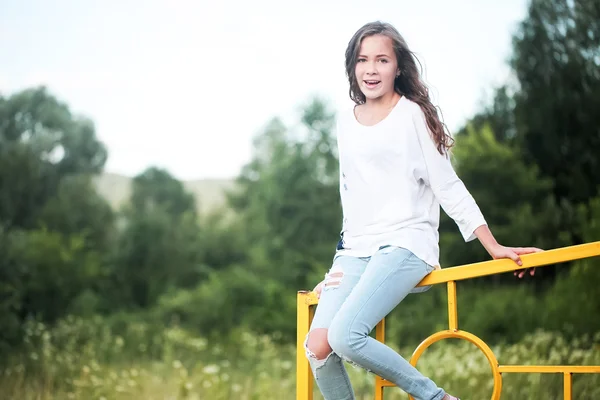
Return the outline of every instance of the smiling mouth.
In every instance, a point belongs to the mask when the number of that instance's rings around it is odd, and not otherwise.
[[[367,87],[373,87],[378,85],[381,81],[377,80],[365,80],[363,81]]]

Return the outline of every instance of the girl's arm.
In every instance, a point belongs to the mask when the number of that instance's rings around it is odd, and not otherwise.
[[[413,122],[423,157],[425,168],[424,176],[427,183],[431,188],[440,204],[445,211],[457,224],[466,242],[477,238],[493,259],[508,258],[513,260],[519,265],[523,265],[519,255],[542,251],[533,247],[506,247],[499,244],[491,232],[476,202],[454,170],[449,157],[439,153],[432,138],[422,111],[417,107],[413,116]],[[525,270],[520,272],[519,277],[523,277]]]

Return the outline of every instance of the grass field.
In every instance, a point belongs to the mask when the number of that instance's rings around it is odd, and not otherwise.
[[[0,374],[0,398],[17,400],[68,399],[165,400],[169,399],[252,400],[256,399],[291,400],[295,398],[295,350],[294,346],[275,344],[268,336],[257,336],[243,331],[218,341],[210,341],[174,327],[151,326],[141,322],[110,324],[101,318],[89,320],[70,317],[51,329],[39,323],[30,322],[24,334],[26,346],[8,359]],[[465,399],[489,399],[492,391],[492,382],[489,364],[473,345],[460,341],[435,343],[421,358],[418,367],[440,385]],[[539,332],[523,338],[519,344],[492,346],[494,352],[502,364],[567,364],[600,365],[600,334],[594,338],[584,337],[567,344],[560,335],[544,332]],[[502,399],[562,399],[562,375],[510,374],[504,377]],[[574,399],[600,399],[600,375],[576,375],[574,379]],[[347,365],[358,399],[373,399],[373,376],[364,371]],[[406,395],[397,388],[388,388],[385,399],[407,399]],[[409,357],[413,349],[397,349],[404,357]],[[315,390],[315,399],[323,398]]]

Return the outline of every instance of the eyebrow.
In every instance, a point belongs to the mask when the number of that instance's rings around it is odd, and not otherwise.
[[[391,58],[391,56],[386,54],[379,54],[375,56],[375,58],[384,57]],[[358,57],[362,57],[369,58],[366,55],[359,54]]]

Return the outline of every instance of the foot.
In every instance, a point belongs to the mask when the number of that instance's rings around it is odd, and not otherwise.
[[[452,396],[448,394],[446,394],[442,400],[460,400],[459,398]]]

